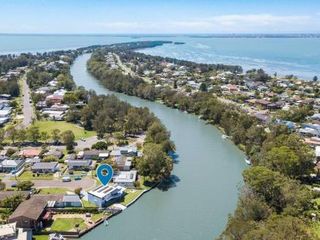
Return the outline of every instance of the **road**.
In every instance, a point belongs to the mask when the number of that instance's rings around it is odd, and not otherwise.
[[[26,76],[25,74],[22,78],[22,96],[23,114],[24,118],[23,119],[22,126],[26,128],[32,123],[32,119],[34,118],[34,110],[31,102],[30,89],[26,81]]]
[[[96,182],[95,180],[89,177],[86,177],[76,181],[74,179],[70,182],[61,182],[63,181],[59,179],[53,180],[32,180],[33,183],[35,188],[65,188],[74,191],[75,189],[80,187],[85,190],[89,189],[95,186]],[[10,187],[12,184],[18,182],[15,180],[10,180],[9,178],[4,178],[2,181],[7,185],[5,186]]]
[[[142,77],[137,74],[124,64],[123,63],[120,58],[119,55],[118,55],[114,53],[114,56],[119,67],[123,70],[125,74],[129,74],[133,76],[142,78],[145,82],[149,83],[153,83],[152,82],[149,78],[145,77]]]

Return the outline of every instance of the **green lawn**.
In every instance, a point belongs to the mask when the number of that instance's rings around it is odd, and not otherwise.
[[[99,213],[97,214],[92,214],[91,220],[94,222],[96,222],[105,216],[103,213]]]
[[[35,240],[48,240],[49,238],[49,236],[47,235],[33,235],[32,239]]]
[[[51,174],[40,174],[37,176],[38,175],[31,172],[32,171],[25,170],[21,175],[17,177],[17,181],[18,180],[22,181],[41,180],[51,180],[53,179],[53,175]],[[15,180],[16,178],[14,177],[9,178],[13,180]]]
[[[142,190],[134,190],[129,189],[125,190],[125,192],[126,193],[122,202],[120,203],[126,206],[130,203],[144,191]]]
[[[88,201],[87,201],[83,199],[82,200],[83,207],[97,207],[97,206]]]
[[[81,127],[75,124],[70,123],[63,121],[37,121],[33,124],[38,127],[39,127],[40,131],[45,131],[49,133],[50,134],[54,129],[58,129],[62,132],[67,130],[71,130],[74,134],[77,141],[78,140],[81,138],[86,138],[91,137],[96,135],[96,132],[94,131],[89,131],[85,130]]]
[[[41,188],[39,194],[64,194],[68,191],[70,190],[63,188],[43,188],[42,190]]]
[[[87,226],[82,218],[59,218],[55,220],[51,226],[51,231],[69,231],[73,229],[75,229],[75,225],[78,224],[79,224],[79,229],[85,229]]]

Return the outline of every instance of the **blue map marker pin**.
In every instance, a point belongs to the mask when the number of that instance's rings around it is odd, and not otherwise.
[[[113,170],[111,166],[107,164],[102,164],[97,168],[96,173],[98,178],[103,185],[107,185],[109,183],[113,176]]]

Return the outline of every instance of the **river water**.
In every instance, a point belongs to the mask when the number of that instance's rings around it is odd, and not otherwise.
[[[88,53],[77,58],[72,67],[71,72],[77,85],[94,90],[99,94],[114,94],[122,100],[139,107],[148,107],[165,125],[171,133],[172,139],[176,145],[178,157],[177,162],[174,166],[173,177],[175,181],[172,187],[166,190],[155,189],[146,194],[122,213],[109,221],[109,226],[101,225],[86,235],[81,239],[88,240],[106,239],[111,240],[189,240],[202,240],[213,239],[219,235],[226,225],[228,214],[232,213],[236,206],[238,195],[238,190],[242,180],[241,173],[245,167],[244,156],[232,143],[221,139],[221,134],[217,129],[194,116],[172,109],[160,104],[109,91],[99,84],[86,70],[86,63],[90,56]]]

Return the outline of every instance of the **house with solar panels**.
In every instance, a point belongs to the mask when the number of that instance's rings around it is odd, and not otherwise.
[[[102,208],[106,207],[110,205],[114,202],[122,198],[123,197],[125,188],[121,186],[102,185],[88,192],[88,201],[97,206],[101,208]]]

